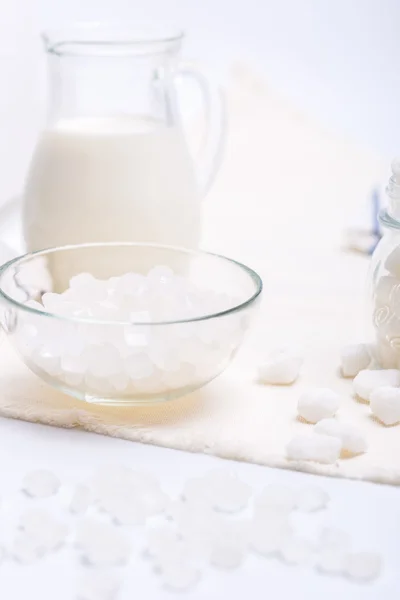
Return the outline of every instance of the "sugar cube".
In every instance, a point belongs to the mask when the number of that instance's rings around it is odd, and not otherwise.
[[[362,370],[367,369],[371,362],[370,347],[366,344],[357,344],[353,345],[349,345],[343,348],[341,352],[341,370],[344,377],[354,377]]]
[[[360,371],[353,381],[353,388],[356,395],[365,401],[369,401],[373,391],[381,387],[389,386],[394,387],[400,386],[400,371],[396,369],[387,369],[385,370],[364,370]]]
[[[293,437],[286,447],[286,452],[288,460],[307,461],[313,461],[328,464],[334,463],[339,457],[341,450],[341,440],[335,437],[314,433],[300,434]]]
[[[338,394],[327,388],[315,388],[303,393],[298,402],[298,413],[306,422],[315,423],[324,418],[331,417],[337,412],[340,402],[340,398]]]
[[[344,424],[335,419],[329,418],[331,419],[323,419],[314,426],[314,432],[339,438],[342,443],[342,450],[355,455],[360,454],[365,452],[367,448],[367,443],[362,433],[352,426]]]
[[[370,581],[378,577],[382,568],[382,560],[379,554],[371,552],[359,552],[346,555],[345,568],[345,572],[349,578],[361,581]]]
[[[289,348],[287,349],[279,349],[274,352],[272,352],[265,362],[259,366],[258,373],[258,378],[261,383],[276,385],[290,385],[298,378],[303,361],[302,357],[297,353]]]
[[[380,421],[386,425],[393,425],[400,422],[400,388],[387,386],[376,389],[371,395],[370,400],[370,405],[371,411]]]

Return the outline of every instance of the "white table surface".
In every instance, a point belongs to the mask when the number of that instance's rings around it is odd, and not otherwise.
[[[373,484],[324,478],[236,462],[234,466],[241,478],[257,489],[270,482],[283,482],[296,485],[318,483],[331,495],[331,502],[328,509],[316,515],[299,515],[296,522],[301,532],[313,536],[321,526],[341,527],[352,535],[355,549],[380,551],[384,559],[384,573],[374,584],[357,584],[341,578],[323,576],[306,567],[289,567],[275,560],[266,560],[251,555],[241,569],[229,573],[208,567],[198,587],[187,593],[188,598],[213,600],[224,598],[238,600],[247,596],[261,600],[267,597],[279,599],[299,598],[332,600],[339,597],[344,600],[397,599],[400,592],[399,563],[400,489]],[[227,463],[214,457],[196,455],[108,438],[75,430],[64,430],[9,420],[0,420],[0,437],[1,441],[0,470],[2,477],[0,492],[3,496],[2,521],[0,529],[7,538],[21,510],[35,503],[44,506],[59,506],[59,500],[28,501],[19,490],[21,479],[29,469],[41,467],[52,469],[58,474],[65,486],[87,479],[96,467],[109,463],[123,463],[134,468],[149,470],[159,477],[166,491],[172,494],[178,493],[185,479]],[[88,568],[80,565],[76,552],[68,549],[49,556],[34,566],[22,566],[6,560],[1,566],[1,597],[10,600],[33,598],[43,600],[72,600],[77,579]],[[173,594],[162,590],[148,563],[135,554],[127,567],[114,569],[114,573],[124,573],[124,586],[120,597],[124,600],[139,597],[143,600],[169,598]]]

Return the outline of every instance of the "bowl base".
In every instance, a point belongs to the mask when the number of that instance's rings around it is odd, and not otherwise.
[[[126,396],[116,397],[110,397],[85,393],[62,385],[56,385],[51,381],[51,385],[66,394],[80,400],[85,403],[93,405],[112,407],[119,407],[150,406],[159,404],[170,401],[189,394],[205,385],[208,381],[181,388],[172,390],[166,390],[165,392],[133,397]]]

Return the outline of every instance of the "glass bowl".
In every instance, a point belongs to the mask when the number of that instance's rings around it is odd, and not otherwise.
[[[262,292],[262,280],[253,270],[231,259],[205,252],[150,244],[120,243],[95,243],[55,248],[24,255],[3,265],[0,270],[1,325],[22,359],[31,370],[49,384],[76,398],[93,403],[116,405],[130,405],[165,401],[179,397],[205,385],[225,369],[240,346]],[[190,309],[190,319],[185,306],[192,300],[185,296],[182,301],[182,315],[175,312],[169,319],[168,304],[168,284],[157,300],[157,315],[165,309],[163,320],[152,319],[151,310],[122,319],[118,317],[105,319],[96,317],[99,296],[90,297],[90,285],[85,294],[85,310],[73,303],[51,312],[43,294],[50,292],[62,293],[69,288],[70,278],[85,272],[102,281],[133,272],[149,277],[148,271],[159,265],[172,269],[175,275],[185,278],[193,288],[200,292],[205,301]],[[218,310],[207,311],[207,297],[218,301]],[[109,301],[110,290],[103,281],[104,301]]]

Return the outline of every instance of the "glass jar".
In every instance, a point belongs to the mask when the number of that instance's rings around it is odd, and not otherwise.
[[[387,193],[389,201],[387,208],[381,211],[379,218],[383,231],[383,235],[375,250],[372,258],[371,273],[373,312],[373,323],[376,334],[376,358],[380,366],[384,368],[400,368],[400,158],[392,162],[392,174],[387,187]]]

